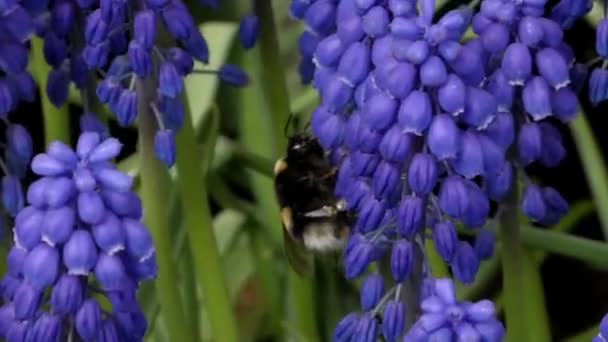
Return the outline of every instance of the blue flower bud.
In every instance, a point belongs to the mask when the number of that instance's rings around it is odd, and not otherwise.
[[[15,277],[19,276],[21,273],[23,263],[27,255],[27,251],[17,246],[13,246],[10,250],[7,256],[8,272],[11,275]]]
[[[450,61],[450,65],[456,74],[464,78],[465,76],[468,77],[477,73],[483,74],[483,57],[477,47],[473,43],[477,40],[472,40],[461,48],[457,57]],[[475,84],[471,83],[471,85],[477,86],[478,82]]]
[[[91,68],[103,68],[107,64],[110,51],[109,43],[105,41],[98,44],[92,45],[88,45],[84,48],[83,53],[83,57],[86,64]]]
[[[385,64],[383,63],[397,62],[393,55],[393,44],[394,40],[391,35],[387,35],[379,39],[375,39],[372,45],[371,58],[372,64],[379,66]]]
[[[239,27],[239,39],[242,46],[246,49],[253,48],[257,40],[259,33],[259,18],[254,15],[246,15],[241,19]]]
[[[543,27],[540,20],[536,17],[528,16],[524,16],[520,21],[518,27],[518,36],[520,41],[530,47],[535,48],[542,42],[544,34]]]
[[[442,160],[456,157],[460,145],[461,135],[460,130],[454,121],[450,116],[443,114],[439,114],[434,117],[429,129],[427,139],[427,143],[430,150],[439,160]]]
[[[43,291],[36,288],[27,281],[22,281],[21,284],[14,295],[12,302],[14,306],[15,320],[28,320],[34,317],[40,306],[43,293]],[[11,327],[7,336],[10,336]]]
[[[515,138],[515,129],[513,115],[508,112],[498,112],[493,121],[489,124],[485,131],[486,135],[496,144],[505,151],[510,147],[513,142]]]
[[[502,59],[501,67],[505,76],[511,85],[523,85],[529,77],[532,71],[532,58],[527,46],[521,43],[512,43],[507,48]]]
[[[497,173],[493,174],[489,174],[484,178],[485,184],[484,184],[486,193],[491,200],[498,201],[502,201],[506,196],[511,188],[513,181],[513,168],[510,162],[505,162]]]
[[[547,206],[545,202],[542,189],[536,185],[528,185],[524,191],[523,199],[522,204],[523,211],[531,220],[541,222],[546,217],[547,213]]]
[[[515,89],[509,83],[501,69],[497,69],[492,75],[487,83],[486,90],[490,92],[494,97],[497,103],[499,112],[507,112],[511,110],[512,105],[515,94]]]
[[[412,135],[402,132],[400,128],[395,125],[393,125],[383,136],[378,149],[382,158],[390,162],[396,163],[400,163],[405,161],[411,153],[414,140]]]
[[[481,143],[478,135],[470,131],[465,131],[460,140],[460,147],[456,158],[452,164],[456,172],[468,179],[484,174],[484,161]]]
[[[81,306],[84,297],[83,284],[83,280],[79,277],[71,275],[62,275],[52,289],[51,298],[51,305],[53,312],[62,315],[75,314]]]
[[[85,341],[94,341],[102,325],[102,312],[100,307],[96,300],[92,299],[87,299],[78,310],[75,317],[75,329],[79,336]]]
[[[413,196],[406,196],[401,200],[398,212],[397,226],[399,234],[407,239],[411,239],[423,227],[425,216],[425,206],[424,202],[421,198]]]
[[[566,123],[571,122],[576,116],[578,112],[578,99],[576,93],[572,90],[567,88],[563,88],[555,92],[552,92],[551,97],[551,107],[553,111],[553,115],[558,118],[562,121]]]
[[[596,105],[608,98],[608,70],[600,68],[595,68],[591,73],[589,80],[589,98],[593,105]]]
[[[492,121],[498,109],[495,97],[487,91],[473,87],[468,87],[465,99],[465,109],[462,118],[467,124],[482,129],[486,128]]]
[[[56,209],[51,209],[47,210],[44,216],[44,223],[42,231],[42,240],[52,246],[66,242],[71,235],[75,225],[75,213],[73,209],[67,206]]]
[[[114,110],[118,120],[119,126],[126,127],[130,126],[134,123],[137,116],[137,94],[135,91],[122,89],[118,101]]]
[[[151,51],[140,45],[137,41],[134,40],[129,43],[128,54],[133,70],[136,75],[140,77],[145,78],[151,74],[153,66]]]
[[[134,20],[134,38],[137,43],[141,46],[146,49],[151,49],[155,45],[156,39],[156,17],[155,13],[151,10],[143,10],[136,13]]]
[[[363,199],[360,206],[358,218],[356,224],[355,229],[360,232],[365,233],[369,232],[378,228],[383,218],[386,211],[386,204],[384,201],[377,199],[372,196],[367,196],[369,197]]]
[[[482,260],[486,260],[491,258],[493,254],[495,246],[495,239],[496,241],[495,234],[489,230],[485,230],[478,234],[475,240],[474,249],[476,254],[478,258]]]
[[[121,92],[122,88],[121,85],[111,78],[106,78],[98,84],[96,90],[96,94],[100,101],[105,104],[116,105],[120,97]]]
[[[54,4],[51,13],[51,26],[55,32],[62,36],[67,35],[70,31],[74,23],[75,18],[75,14],[74,5],[69,2],[62,2]]]
[[[454,175],[447,178],[442,183],[439,194],[439,205],[442,211],[455,219],[462,218],[466,213],[469,201],[469,192],[467,188],[467,184],[462,177]]]
[[[466,89],[464,84],[459,77],[453,74],[450,74],[445,82],[438,90],[438,94],[437,96],[439,104],[444,111],[453,115],[458,115],[464,111]]]
[[[20,182],[18,178],[14,176],[4,176],[2,179],[2,200],[4,207],[11,216],[16,216],[20,210],[24,207],[24,197],[22,187]]]
[[[97,9],[87,16],[85,28],[85,41],[90,45],[96,45],[102,42],[107,38],[109,31],[109,25],[102,18],[101,14],[101,10]]]
[[[74,182],[70,179],[65,177],[58,177],[50,180],[47,185],[48,189],[44,193],[45,200],[46,204],[49,208],[57,208],[65,205],[75,194],[76,190]]]
[[[29,252],[24,261],[23,266],[23,273],[24,279],[28,281],[33,287],[41,291],[48,286],[54,283],[59,273],[59,254],[56,249],[46,244],[41,243]]]
[[[103,168],[95,170],[95,177],[99,182],[99,184],[107,189],[121,192],[122,191],[127,191],[131,189],[133,182],[133,178],[119,170],[108,168]]]
[[[309,57],[313,56],[320,41],[319,37],[313,33],[309,31],[304,31],[298,40],[298,44],[299,50],[301,55]]]
[[[370,48],[361,42],[356,42],[349,45],[341,56],[337,71],[337,74],[346,81],[349,86],[354,87],[363,81],[369,72],[370,68]]]
[[[399,123],[402,130],[407,133],[412,133],[420,136],[430,125],[433,114],[433,109],[429,95],[426,92],[417,90],[410,93],[401,104],[398,115]]]
[[[41,211],[35,209],[26,211],[23,209],[16,219],[16,225],[14,233],[15,235],[15,241],[16,245],[27,250],[33,249],[41,241],[42,231],[42,223],[44,215]]]
[[[127,275],[122,262],[118,256],[111,256],[104,253],[100,253],[95,268],[95,276],[103,290],[110,291],[119,289],[126,280],[128,276]]]
[[[162,161],[167,167],[173,166],[176,160],[176,150],[175,139],[173,131],[169,130],[161,130],[156,132],[154,142],[155,153],[158,159]]]
[[[62,327],[62,322],[58,316],[47,313],[42,313],[36,320],[28,333],[27,337],[33,341],[57,341],[62,335],[61,331]]]
[[[8,304],[1,307],[0,308],[0,338],[6,338],[6,335],[10,327],[11,323],[15,320],[14,317],[14,308],[12,304]]]
[[[457,250],[451,263],[451,268],[456,278],[466,284],[471,284],[475,280],[475,276],[479,268],[480,262],[469,242],[460,241],[458,245]]]
[[[141,218],[142,212],[142,207],[141,200],[137,194],[132,191],[123,192],[109,191],[105,190],[101,192],[104,203],[109,209],[117,215],[137,219]]]
[[[183,92],[184,88],[184,83],[182,77],[179,73],[175,65],[171,62],[164,62],[160,65],[159,76],[159,94],[172,98],[176,97]]]
[[[21,73],[8,76],[11,84],[12,88],[16,89],[20,98],[24,101],[31,102],[35,101],[36,91],[36,85],[32,76],[27,72],[21,72]]]
[[[508,28],[504,25],[500,23],[493,23],[488,25],[485,29],[481,34],[481,39],[484,47],[488,52],[493,53],[504,51],[510,41],[510,33]]]
[[[383,296],[385,291],[385,285],[384,280],[381,275],[377,274],[372,274],[365,279],[361,287],[361,295],[360,299],[361,305],[362,310],[369,311],[375,308],[375,306],[379,303]]]
[[[527,123],[521,126],[517,143],[519,160],[525,167],[540,158],[541,158],[542,148],[542,133],[538,124],[532,123]]]
[[[536,52],[536,65],[540,74],[545,80],[550,85],[555,89],[558,90],[565,87],[570,83],[569,74],[569,67],[566,61],[555,49],[550,48],[546,48]]]
[[[386,161],[382,161],[378,166],[375,171],[372,178],[372,187],[374,194],[377,198],[389,198],[399,187],[399,183],[401,179],[401,170],[399,166]]]
[[[437,161],[433,155],[425,153],[418,153],[413,157],[408,170],[408,182],[410,187],[413,192],[419,195],[425,195],[433,191],[434,188],[437,183],[438,175]]]
[[[332,34],[320,41],[314,53],[313,61],[318,65],[322,67],[332,68],[336,67],[346,47],[341,41],[337,34]]]
[[[47,154],[52,158],[64,164],[67,169],[73,169],[78,162],[77,156],[72,149],[63,143],[59,141],[53,141],[49,146],[47,150]]]
[[[410,63],[387,63],[376,68],[374,74],[377,85],[393,97],[400,99],[405,99],[414,87],[417,81],[417,71]]]
[[[81,220],[86,223],[93,225],[99,223],[103,220],[106,210],[102,200],[100,196],[97,192],[93,191],[87,192],[82,192],[78,194],[77,203],[78,215]]]
[[[357,325],[354,335],[357,336],[357,342],[372,342],[376,341],[380,333],[379,329],[378,322],[375,317],[368,313],[361,316]]]
[[[218,73],[219,78],[224,82],[232,86],[237,87],[243,87],[249,84],[249,80],[248,76],[242,69],[237,66],[229,64],[224,64],[220,69]]]
[[[340,77],[332,76],[325,80],[325,83],[321,85],[321,91],[322,105],[327,108],[328,111],[333,112],[339,112],[351,101],[353,94],[353,89],[342,79]]]
[[[564,34],[559,24],[547,18],[541,17],[539,19],[543,27],[544,34],[543,37],[543,43],[550,47],[557,47],[562,43]],[[544,11],[541,7],[540,11],[543,12]]]
[[[335,27],[335,22],[336,10],[334,2],[329,0],[320,0],[312,3],[305,13],[304,20],[308,29],[320,36],[328,35]]]
[[[401,302],[393,300],[387,303],[384,309],[382,323],[382,329],[384,338],[389,342],[393,342],[398,341],[398,338],[403,334],[405,326],[405,311],[404,306]]]
[[[349,245],[345,252],[345,275],[347,279],[354,279],[364,272],[367,267],[372,260],[373,246],[360,235],[353,235],[349,241]]]
[[[152,238],[146,227],[140,222],[127,218],[122,221],[126,239],[126,248],[129,253],[140,261],[143,261],[149,258],[154,252],[154,246]]]
[[[378,93],[368,100],[365,104],[362,114],[362,118],[371,129],[380,131],[385,130],[393,123],[396,115],[397,107],[397,102],[387,94],[383,93]]]
[[[553,126],[550,123],[544,122],[539,125],[541,131],[542,137],[541,139],[542,143],[541,160],[542,164],[548,167],[556,167],[565,157],[566,151],[563,145],[563,141],[562,136],[558,129]]]
[[[445,66],[440,57],[432,56],[427,59],[421,67],[420,72],[420,79],[422,84],[431,87],[437,87],[443,85],[447,80],[447,70]]]
[[[209,61],[209,48],[207,43],[205,39],[199,31],[195,30],[188,38],[188,39],[182,42],[184,46],[194,58],[203,63],[207,64]]]
[[[419,26],[415,19],[411,18],[401,17],[395,17],[390,25],[391,34],[397,38],[413,41],[419,38],[423,34],[424,30],[423,28]]]
[[[486,196],[476,184],[472,182],[467,182],[467,188],[469,201],[465,212],[461,219],[464,225],[471,228],[478,228],[484,225],[489,215],[490,205],[488,198]]]
[[[67,100],[69,89],[69,83],[70,81],[68,75],[64,72],[60,70],[52,70],[48,76],[48,80],[46,90],[48,97],[51,102],[55,107],[59,107],[64,104]]]
[[[0,291],[2,298],[6,301],[13,301],[15,295],[23,280],[15,276],[9,275],[5,275],[0,282]],[[0,336],[2,335],[2,331],[0,331]]]
[[[451,221],[445,221],[437,223],[433,227],[433,240],[438,253],[446,262],[451,262],[455,255],[458,243],[458,239],[454,225]]]
[[[192,18],[183,4],[175,2],[171,3],[160,11],[161,17],[165,26],[169,32],[175,39],[182,40],[188,39],[197,29],[197,28]]]
[[[11,8],[3,10],[3,25],[14,37],[18,42],[26,42],[34,32],[36,27],[36,23],[32,17],[33,11],[32,6],[25,6],[25,4],[18,5],[11,1],[10,0]],[[43,7],[47,6],[49,4],[43,4]]]
[[[561,218],[568,213],[569,206],[567,202],[558,191],[551,187],[547,187],[543,189],[543,196],[545,203],[547,207],[547,215],[542,223],[547,224],[554,224],[558,223]]]
[[[394,243],[391,254],[390,265],[393,278],[396,282],[402,282],[406,280],[409,276],[413,268],[415,255],[412,243],[406,240],[399,240]]]
[[[360,16],[355,14],[356,15],[351,15],[344,19],[340,21],[340,25],[338,25],[337,30],[337,34],[343,44],[347,46],[360,41],[363,38],[364,34],[362,26],[362,19]]]
[[[604,18],[597,24],[596,33],[596,43],[595,48],[598,55],[604,58],[608,58],[608,19]]]
[[[94,241],[90,233],[85,230],[80,229],[73,232],[69,239],[65,244],[63,250],[63,260],[64,264],[68,269],[68,274],[87,276],[92,269],[97,261],[97,249]]]
[[[48,155],[48,154],[43,153],[35,156],[32,161],[32,170],[37,174],[43,176],[57,176],[62,174],[66,172],[67,168],[64,164]]]
[[[167,57],[177,68],[181,75],[187,75],[193,70],[194,66],[194,61],[191,55],[182,49],[177,47],[173,47],[167,50]]]
[[[357,313],[350,313],[341,320],[336,326],[333,333],[333,341],[338,342],[345,342],[350,341],[354,334],[356,330],[359,317]]]
[[[386,9],[382,6],[374,6],[365,13],[362,18],[362,28],[365,33],[370,37],[375,38],[381,37],[388,33],[389,27],[389,15]]]
[[[396,0],[389,0],[388,3],[389,8],[392,14],[396,17],[408,16],[415,13],[414,12],[416,9],[416,5],[412,2],[408,1]]]
[[[66,39],[58,37],[54,32],[49,31],[44,34],[43,48],[43,52],[45,59],[48,63],[50,65],[55,68],[59,68],[66,59],[68,55],[68,48]]]
[[[118,139],[114,138],[106,138],[98,145],[91,149],[90,153],[88,155],[88,160],[92,163],[96,163],[110,160],[117,157],[122,149],[122,145]]]

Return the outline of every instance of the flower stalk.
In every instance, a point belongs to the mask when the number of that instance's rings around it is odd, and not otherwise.
[[[171,242],[172,241],[167,212],[163,188],[168,180],[166,169],[156,157],[154,151],[154,137],[156,130],[156,121],[149,105],[154,92],[154,84],[149,80],[140,80],[136,84],[136,89],[138,94],[139,144],[141,182],[141,195],[145,211],[145,220],[154,236],[160,272],[156,283],[157,287],[157,293],[163,315],[166,321],[170,339],[176,341],[193,341],[192,336],[187,330],[185,318],[177,280],[177,271],[172,253]]]

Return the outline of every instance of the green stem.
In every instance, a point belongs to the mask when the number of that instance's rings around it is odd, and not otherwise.
[[[289,280],[292,308],[292,313],[294,318],[293,323],[288,326],[297,332],[297,335],[303,337],[304,341],[319,341],[314,313],[315,312],[314,303],[314,288],[311,279],[303,278],[292,270],[289,271]]]
[[[608,258],[608,244],[601,242],[562,233],[530,227],[523,227],[521,233],[523,242],[528,246],[544,250],[544,251],[553,253],[592,263],[604,264]]]
[[[503,205],[503,210],[499,216],[500,228],[500,236],[503,249],[509,251],[509,257],[502,257],[503,291],[505,298],[505,303],[506,323],[508,331],[507,341],[518,342],[527,340],[525,312],[523,312],[525,305],[525,281],[523,278],[523,250],[520,238],[517,204],[518,200],[517,190],[514,186]]]
[[[213,130],[210,130],[203,148],[203,153],[199,153],[190,113],[188,109],[184,124],[177,137],[177,162],[178,180],[190,247],[195,267],[196,277],[205,301],[213,335],[215,340],[229,342],[238,341],[238,330],[229,296],[212,225],[212,220],[208,200],[207,188],[204,180],[209,166],[218,125],[217,113],[211,110]],[[201,159],[203,166],[201,170]]]
[[[588,184],[597,208],[608,208],[608,176],[602,154],[583,111],[580,111],[577,117],[570,126],[572,134],[586,174]],[[608,210],[598,210],[598,216],[601,223],[604,239],[608,241]]]
[[[141,164],[141,192],[143,204],[145,208],[145,220],[151,231],[155,241],[157,259],[159,267],[159,272],[156,291],[166,323],[171,341],[192,341],[191,335],[187,330],[177,279],[177,270],[175,266],[175,260],[172,256],[172,230],[169,225],[165,194],[167,193],[166,185],[168,181],[166,168],[156,157],[154,151],[154,137],[156,129],[156,122],[150,108],[151,98],[156,93],[153,84],[148,80],[138,80],[136,86],[138,94],[139,140],[139,152]]]
[[[599,324],[596,324],[583,331],[582,331],[576,335],[568,338],[563,341],[565,342],[586,342],[591,341],[594,337],[598,335],[599,329]]]
[[[39,93],[41,101],[44,125],[45,141],[47,145],[56,140],[58,140],[70,144],[69,114],[67,105],[64,105],[59,108],[55,107],[50,101],[47,95],[46,90],[48,81],[47,78],[52,68],[45,61],[43,53],[43,43],[40,38],[34,37],[31,41],[32,46],[31,51],[31,63],[30,68],[33,76],[39,87]]]

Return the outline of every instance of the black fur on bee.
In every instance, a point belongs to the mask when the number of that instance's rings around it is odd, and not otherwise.
[[[278,201],[281,208],[281,217],[283,225],[285,247],[288,259],[293,268],[300,274],[306,274],[311,266],[310,252],[327,253],[341,250],[349,233],[352,216],[346,209],[344,203],[335,198],[334,191],[337,174],[337,170],[330,162],[325,152],[316,139],[307,133],[301,133],[289,137],[286,156],[275,163],[275,188]]]

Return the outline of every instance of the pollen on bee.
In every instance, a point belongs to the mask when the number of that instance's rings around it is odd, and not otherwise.
[[[286,230],[291,234],[293,227],[293,216],[291,208],[287,207],[285,207],[281,209],[281,216],[283,224]]]
[[[274,175],[277,175],[287,169],[287,163],[282,159],[278,159],[280,160],[277,160],[274,166]]]

